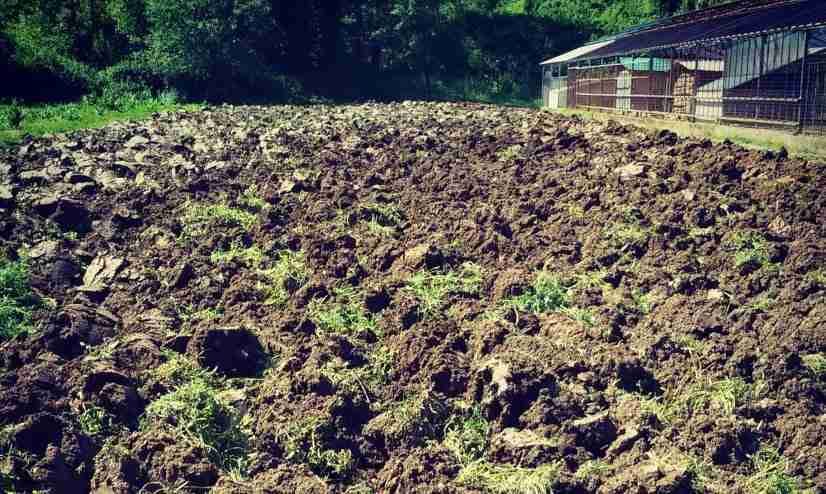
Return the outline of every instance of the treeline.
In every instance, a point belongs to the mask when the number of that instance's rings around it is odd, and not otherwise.
[[[271,101],[317,96],[329,98],[464,97],[534,97],[539,79],[537,62],[589,40],[686,7],[675,0],[155,0],[0,0],[0,69],[5,77],[0,97],[33,101],[65,100],[88,94],[109,98],[174,89],[185,98],[229,101],[260,99]]]

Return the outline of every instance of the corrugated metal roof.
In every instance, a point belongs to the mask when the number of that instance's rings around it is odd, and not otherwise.
[[[578,56],[575,60],[606,57],[655,49],[702,43],[709,41],[787,29],[813,27],[826,24],[826,3],[822,0],[802,0],[746,10],[696,21],[660,26],[618,38],[608,45],[595,50],[589,50],[587,54]]]
[[[556,63],[563,63],[576,58],[584,56],[593,51],[606,47],[615,41],[612,40],[588,44],[545,61],[540,64],[544,65]]]

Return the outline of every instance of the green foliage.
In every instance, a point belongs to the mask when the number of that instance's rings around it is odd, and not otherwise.
[[[826,376],[826,354],[822,353],[815,353],[802,356],[802,360],[803,364],[815,377],[820,378]]]
[[[568,308],[570,303],[568,291],[559,278],[543,271],[537,275],[533,284],[523,293],[513,298],[508,299],[504,301],[504,305],[526,312],[537,313],[557,311]]]
[[[334,445],[335,437],[335,427],[328,421],[316,416],[311,416],[300,420],[286,424],[280,431],[276,439],[283,452],[284,459],[294,463],[306,463],[314,473],[325,477],[344,478],[348,477],[356,465],[350,449],[335,449]]]
[[[637,289],[632,292],[632,297],[634,304],[637,309],[642,314],[649,314],[653,308],[653,304],[651,300],[651,296],[649,294]]]
[[[308,308],[311,320],[322,330],[344,335],[357,335],[363,332],[368,332],[381,336],[376,320],[370,315],[361,302],[356,291],[351,287],[339,288],[334,291],[337,302],[329,302],[325,300],[313,300]]]
[[[481,489],[487,492],[495,494],[553,494],[553,486],[557,479],[560,469],[560,465],[556,463],[543,465],[533,468],[528,468],[511,465],[504,465],[485,462],[475,462],[463,467],[456,480],[461,485]]]
[[[61,132],[68,132],[79,129],[101,127],[113,121],[139,119],[148,117],[154,113],[179,109],[188,110],[195,109],[197,105],[180,105],[157,98],[146,99],[128,98],[122,100],[118,110],[108,110],[95,99],[88,98],[78,103],[24,106],[14,103],[10,105],[0,104],[0,144],[18,142],[26,133],[36,136]],[[16,106],[19,111],[22,119],[16,128],[12,116]]]
[[[445,427],[444,442],[445,447],[452,452],[459,462],[464,466],[474,464],[482,459],[488,447],[490,431],[490,425],[478,409],[473,409],[465,413],[452,416]]]
[[[11,129],[19,129],[24,119],[24,113],[19,103],[15,100],[8,105],[0,105],[0,129],[10,128]]]
[[[208,380],[198,376],[198,372],[189,373],[182,369],[178,369],[179,373],[177,377],[184,381],[172,390],[148,405],[141,426],[146,429],[157,423],[164,423],[171,427],[184,440],[207,451],[211,460],[225,470],[243,470],[246,460],[248,437],[242,429],[236,411],[219,398],[219,389],[214,386],[212,376]]]
[[[788,473],[789,467],[788,461],[782,456],[778,450],[770,447],[764,447],[750,457],[754,473],[746,480],[745,485],[747,491],[756,494],[803,494],[803,487],[799,481]]]
[[[590,310],[582,308],[573,307],[563,309],[560,311],[572,319],[583,324],[588,327],[592,327],[595,325],[595,321],[593,315]]]
[[[95,405],[84,404],[82,412],[78,417],[78,421],[82,431],[86,434],[93,437],[98,437],[106,435],[110,433],[113,426],[111,417],[106,410]]]
[[[219,307],[210,307],[198,310],[191,306],[184,308],[179,314],[179,316],[184,323],[191,323],[195,321],[210,321],[218,319],[223,316],[223,310]]]
[[[247,187],[238,199],[239,204],[253,211],[262,211],[267,209],[271,206],[259,195],[258,187],[254,184]]]
[[[33,332],[33,312],[40,304],[39,300],[33,293],[29,285],[29,268],[25,260],[12,261],[5,258],[0,258],[0,341],[13,338],[21,334]]]
[[[255,245],[244,248],[240,242],[234,242],[231,246],[229,250],[217,250],[212,252],[210,256],[211,263],[220,264],[227,264],[237,260],[246,265],[252,267],[259,267],[263,261],[264,255],[263,251]]]
[[[737,233],[733,238],[732,242],[736,250],[734,259],[736,268],[740,268],[746,266],[752,266],[758,268],[766,266],[770,263],[770,257],[767,242],[763,236],[757,233]]]
[[[614,225],[606,234],[612,246],[617,248],[626,249],[632,246],[642,246],[647,242],[651,234],[650,229],[642,227],[637,221],[625,221]]]
[[[810,272],[806,273],[806,277],[810,280],[822,287],[826,287],[826,269],[821,268]]]
[[[243,209],[231,207],[225,203],[207,204],[187,203],[184,207],[184,214],[181,220],[182,226],[180,237],[186,242],[194,241],[208,234],[213,227],[240,227],[248,231],[259,221],[257,215]]]
[[[278,257],[273,267],[261,272],[270,282],[265,286],[261,287],[266,296],[266,305],[283,306],[288,301],[290,294],[306,283],[309,277],[309,271],[306,265],[303,251],[291,251],[285,250],[278,253]]]
[[[383,345],[379,345],[368,354],[366,365],[358,367],[351,367],[345,362],[338,360],[330,361],[322,368],[321,372],[336,388],[344,390],[353,395],[362,394],[369,402],[374,397],[379,395],[382,387],[389,383],[394,371],[395,354]]]
[[[426,271],[420,271],[412,275],[408,280],[405,289],[414,295],[420,304],[420,310],[422,314],[431,315],[437,311],[449,294],[457,294],[474,295],[478,293],[483,279],[483,274],[480,266],[470,261],[462,265],[458,271],[448,271],[443,273]]]

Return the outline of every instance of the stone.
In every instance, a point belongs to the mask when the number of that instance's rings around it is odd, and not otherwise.
[[[54,240],[47,240],[38,243],[31,248],[28,254],[30,258],[37,259],[45,257],[48,258],[55,256],[59,247],[58,241]]]
[[[791,227],[787,224],[781,216],[777,216],[768,226],[769,231],[776,237],[780,239],[786,239],[790,238],[791,231]]]
[[[146,146],[150,142],[148,138],[138,135],[136,135],[129,139],[124,145],[126,148],[130,148],[132,149]]]
[[[642,166],[633,164],[620,167],[615,169],[614,172],[619,175],[621,179],[628,179],[638,177],[644,175],[646,169]]]
[[[284,179],[281,183],[278,190],[278,193],[285,194],[293,192],[297,187],[297,182],[289,179]]]
[[[74,193],[81,194],[91,194],[95,192],[98,186],[93,182],[81,182],[83,183],[78,183],[74,185],[72,189]]]
[[[624,433],[617,437],[610,445],[606,452],[606,456],[616,456],[630,449],[641,436],[640,430],[635,427],[627,427]]]
[[[125,263],[124,259],[113,257],[115,256],[99,256],[92,260],[83,277],[83,282],[85,286],[103,285],[107,285],[112,282]]]

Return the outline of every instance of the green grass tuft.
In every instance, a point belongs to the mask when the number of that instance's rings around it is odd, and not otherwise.
[[[613,466],[601,460],[590,460],[580,465],[574,475],[577,479],[600,478],[612,472]]]
[[[209,258],[211,262],[217,264],[227,264],[237,260],[243,264],[252,267],[259,267],[263,261],[264,254],[262,250],[256,246],[247,247],[243,247],[240,242],[234,242],[228,251],[220,250],[213,251]]]
[[[487,419],[483,417],[479,409],[472,409],[463,414],[453,415],[448,421],[445,427],[444,444],[447,449],[452,452],[462,465],[469,465],[482,459],[488,447],[490,431],[490,425]]]
[[[332,302],[325,300],[313,300],[308,309],[311,320],[323,331],[331,332],[344,335],[355,335],[365,332],[369,332],[381,336],[376,320],[363,306],[354,289],[347,287],[334,290],[337,302]]]
[[[82,431],[86,434],[93,437],[100,437],[110,433],[113,427],[112,418],[106,410],[96,405],[88,405],[84,404],[83,410],[78,417],[78,421]]]
[[[553,487],[559,474],[560,465],[556,463],[543,465],[533,468],[527,468],[511,465],[494,464],[486,462],[475,462],[463,468],[457,478],[457,484],[484,490],[486,492],[496,494],[553,494]]]
[[[755,494],[804,494],[803,486],[799,480],[788,473],[789,467],[788,461],[782,456],[778,450],[770,447],[764,447],[750,457],[753,468],[753,472],[745,482],[746,491]]]
[[[743,234],[745,233],[737,233],[734,237],[732,242],[736,250],[734,258],[736,267],[739,268],[749,265],[759,268],[770,264],[770,256],[766,239],[761,235],[757,233]]]
[[[182,439],[196,446],[204,448],[213,462],[225,470],[244,471],[247,458],[247,447],[248,437],[241,427],[239,419],[235,410],[219,398],[220,390],[213,385],[213,380],[201,378],[196,371],[195,377],[179,385],[172,391],[158,398],[147,407],[142,424],[143,429],[160,422],[170,425]],[[188,374],[180,379],[192,376]]]
[[[707,414],[713,411],[731,416],[739,406],[760,399],[764,393],[764,384],[761,380],[750,384],[739,378],[722,379],[716,381],[702,375],[698,371],[695,381],[670,390],[663,397],[643,399],[641,405],[643,410],[655,416],[664,423],[669,423],[678,417],[690,416],[697,412]]]
[[[209,234],[211,229],[218,226],[229,227],[240,227],[248,232],[259,220],[257,215],[243,209],[234,208],[224,203],[208,204],[186,203],[182,220],[181,240],[187,242],[196,241],[200,238]]]
[[[290,294],[305,284],[309,277],[309,271],[306,265],[304,253],[300,251],[291,251],[285,250],[280,252],[274,266],[261,272],[269,280],[269,284],[261,287],[266,296],[266,304],[280,307],[286,304],[289,299]]]
[[[504,301],[505,305],[519,310],[524,312],[539,313],[556,311],[568,308],[570,303],[568,291],[559,279],[545,272],[540,272],[532,285],[522,294],[516,297]]]
[[[29,284],[29,267],[25,260],[12,261],[0,257],[0,341],[10,339],[22,334],[27,334],[33,332],[33,310],[40,306],[40,301],[33,293]]]
[[[289,423],[279,433],[276,439],[283,452],[283,458],[290,462],[307,464],[313,472],[324,477],[345,478],[351,474],[355,466],[352,452],[348,449],[335,449],[332,444],[334,442],[335,430],[334,426],[330,423],[317,416],[311,416],[299,421]]]
[[[335,360],[327,363],[320,371],[336,388],[344,390],[351,395],[362,394],[369,401],[380,394],[381,388],[389,383],[394,371],[395,359],[395,354],[382,345],[378,345],[367,355],[367,363],[359,367],[350,367],[340,360]]]
[[[815,377],[819,378],[826,377],[826,354],[822,353],[816,353],[803,356],[802,359],[803,364]]]
[[[414,295],[420,304],[421,314],[432,315],[440,308],[449,294],[459,294],[474,295],[479,292],[483,279],[482,267],[474,263],[468,262],[462,265],[459,270],[440,273],[425,271],[420,271],[412,275],[408,280],[405,289]]]

